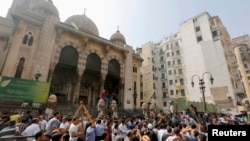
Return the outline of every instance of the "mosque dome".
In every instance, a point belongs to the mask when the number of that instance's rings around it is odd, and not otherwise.
[[[122,35],[118,29],[116,32],[117,33],[115,33],[110,37],[110,41],[123,44],[126,44],[126,42],[125,38],[123,34]]]
[[[53,15],[59,17],[59,13],[56,7],[54,6],[52,1],[50,0],[46,1],[41,1],[35,4],[31,9],[31,10],[40,14],[51,15]]]
[[[97,27],[95,23],[89,18],[84,14],[82,15],[74,15],[70,17],[67,19],[66,19],[65,23],[74,27],[75,28],[79,29],[79,30],[88,32],[93,34],[99,36],[99,32]]]

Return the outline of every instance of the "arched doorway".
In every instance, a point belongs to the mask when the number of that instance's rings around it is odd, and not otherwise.
[[[57,99],[58,105],[62,105],[66,103],[73,103],[74,87],[77,82],[78,74],[77,63],[78,65],[78,56],[79,56],[77,51],[74,47],[70,46],[67,46],[62,49],[60,54],[59,61],[56,65],[53,76],[52,81],[52,93],[54,93],[57,97]]]
[[[106,77],[104,85],[104,89],[106,90],[106,95],[110,100],[110,98],[115,100],[118,104],[119,94],[120,78],[120,63],[115,59],[113,59],[109,61],[108,68],[108,73]]]
[[[81,86],[81,90],[79,96],[79,100],[83,100],[85,103],[86,104],[92,106],[96,106],[98,97],[99,97],[100,88],[101,76],[101,59],[96,53],[92,53],[88,55],[86,63],[86,68],[82,76]]]

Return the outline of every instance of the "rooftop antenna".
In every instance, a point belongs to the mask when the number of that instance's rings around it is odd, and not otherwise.
[[[84,16],[86,12],[86,8],[84,8]]]
[[[119,26],[117,26],[117,32],[119,32]]]

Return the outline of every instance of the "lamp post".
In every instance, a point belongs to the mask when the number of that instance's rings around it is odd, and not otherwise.
[[[192,80],[191,84],[193,88],[194,86],[194,80],[193,82],[194,77],[198,77],[199,81],[200,89],[202,93],[204,108],[205,114],[207,111],[205,97],[205,83],[204,78],[205,74],[209,74],[210,76],[210,81],[212,85],[214,80],[214,79],[211,73],[209,72],[205,72],[201,75],[203,76],[201,77],[198,75],[194,75],[192,76]]]

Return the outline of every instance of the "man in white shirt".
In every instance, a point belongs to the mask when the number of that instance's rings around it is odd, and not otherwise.
[[[119,127],[120,134],[121,138],[125,139],[124,138],[126,137],[128,129],[127,127],[127,123],[125,119],[123,119],[120,124]]]
[[[61,132],[67,132],[69,128],[69,122],[68,122],[66,117],[64,117],[63,116],[62,121],[59,127]]]
[[[167,133],[166,126],[165,124],[161,124],[160,127],[160,128],[157,133],[157,135],[158,141],[161,141],[163,134],[166,134]]]
[[[72,123],[70,124],[69,133],[69,137],[70,135],[69,141],[77,141],[77,139],[79,136],[78,129],[76,125],[78,124],[78,119],[74,117],[72,120]]]
[[[42,131],[45,131],[45,128],[48,122],[46,121],[42,115],[39,116],[39,121],[40,127]]]
[[[35,136],[37,132],[38,133],[40,131],[41,131],[39,124],[39,119],[38,118],[34,118],[33,120],[32,118],[32,121],[31,125],[30,125],[23,131],[21,135],[24,136]],[[32,137],[31,138],[27,138],[27,141],[32,141],[36,138]]]

